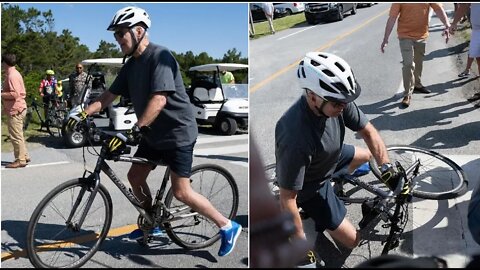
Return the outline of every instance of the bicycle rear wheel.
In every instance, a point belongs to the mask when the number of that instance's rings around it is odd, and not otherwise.
[[[51,111],[49,117],[47,121],[47,129],[50,135],[54,137],[61,137],[62,135],[62,128],[64,120],[67,114],[66,110],[60,109],[56,109],[58,110]]]
[[[466,193],[467,189],[467,180],[464,172],[462,168],[450,159],[434,151],[425,149],[419,147],[395,145],[387,148],[392,165],[398,160],[405,169],[412,165],[415,161],[420,160],[418,174],[413,177],[413,196],[420,198],[437,200],[450,199],[458,197]],[[373,159],[370,163],[371,168],[376,177],[381,178],[381,174],[375,161]]]
[[[103,184],[99,186],[98,191],[81,227],[77,228],[78,220],[85,209],[87,200],[91,195],[91,188],[80,179],[72,179],[58,186],[46,195],[33,212],[28,225],[27,236],[27,253],[30,261],[35,267],[50,268],[77,268],[86,263],[96,252],[107,235],[112,219],[112,199]],[[72,209],[76,199],[81,201],[76,211],[72,214]],[[71,223],[67,224],[68,215],[72,216]]]
[[[165,199],[165,205],[175,217],[181,217],[164,224],[167,233],[172,240],[177,244],[187,249],[196,249],[210,246],[220,239],[219,229],[214,222],[194,211],[174,197],[172,189],[170,188]],[[202,195],[224,216],[230,219],[235,217],[238,209],[239,199],[238,188],[232,175],[226,170],[219,166],[211,164],[203,164],[192,167],[192,173],[190,177],[192,188],[198,193]],[[186,216],[181,218],[182,214]]]

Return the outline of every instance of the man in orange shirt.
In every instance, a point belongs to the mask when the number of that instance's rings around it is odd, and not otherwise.
[[[13,54],[4,54],[1,59],[2,69],[6,74],[5,79],[1,93],[3,111],[7,114],[9,135],[13,145],[15,161],[5,166],[7,168],[16,168],[25,167],[30,160],[27,151],[23,134],[23,123],[27,110],[26,101],[25,103],[26,92],[22,76],[15,68],[16,60],[16,56]]]
[[[389,17],[386,24],[384,38],[380,48],[383,54],[391,32],[398,18],[397,32],[403,61],[403,65],[402,69],[404,89],[404,97],[401,104],[406,107],[410,106],[411,97],[414,91],[427,94],[431,92],[421,84],[421,75],[423,67],[423,62],[425,53],[426,41],[429,34],[428,30],[429,26],[429,12],[431,7],[445,27],[443,34],[448,42],[450,35],[448,30],[450,26],[445,11],[440,3],[392,3],[390,10]]]

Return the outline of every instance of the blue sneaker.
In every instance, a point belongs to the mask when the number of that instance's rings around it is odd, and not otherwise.
[[[370,167],[368,162],[365,162],[365,163],[358,167],[352,174],[352,176],[359,177],[368,174],[370,171]]]
[[[143,231],[140,229],[136,229],[129,234],[129,239],[134,240],[141,240],[143,237]],[[164,232],[158,227],[154,227],[156,228],[151,229],[149,233],[149,236],[159,236],[163,235]]]
[[[234,221],[231,221],[233,227],[228,230],[220,230],[221,240],[221,246],[218,253],[219,256],[225,256],[231,253],[240,234],[242,229],[242,226]]]

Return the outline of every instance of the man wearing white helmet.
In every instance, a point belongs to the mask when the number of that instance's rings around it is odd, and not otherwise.
[[[393,190],[398,183],[399,177],[390,163],[384,142],[375,128],[353,101],[360,95],[361,89],[349,65],[341,58],[332,54],[320,52],[309,52],[299,65],[297,72],[300,86],[304,93],[284,114],[276,124],[275,139],[276,170],[280,189],[280,202],[283,209],[292,213],[296,227],[295,237],[305,238],[298,206],[314,220],[316,230],[320,233],[327,230],[332,237],[346,247],[352,249],[357,246],[360,240],[360,234],[346,217],[346,209],[343,203],[335,194],[329,181],[334,173],[345,172],[352,173],[355,169],[369,160],[373,154],[378,164],[382,164],[382,171],[385,183]],[[344,144],[345,127],[358,132],[363,138],[369,149]],[[367,224],[366,215],[370,211],[363,206],[364,217],[360,223]]]
[[[126,142],[118,138],[123,148],[127,144],[140,146],[134,156],[155,160],[162,160],[168,164],[171,170],[171,174],[173,194],[177,199],[211,220],[219,227],[222,238],[221,245],[218,255],[223,256],[228,255],[233,249],[242,229],[241,225],[225,217],[204,197],[194,191],[191,187],[189,178],[191,173],[193,150],[198,134],[198,129],[188,96],[185,90],[179,65],[168,48],[150,42],[146,31],[152,25],[149,16],[145,10],[137,7],[127,7],[119,10],[114,16],[107,30],[114,31],[114,36],[126,58],[132,56],[121,69],[118,75],[108,90],[103,93],[96,101],[79,114],[70,118],[67,124],[68,128],[73,128],[88,116],[105,108],[120,95],[131,99],[138,121],[127,133],[128,140]],[[152,205],[151,193],[146,180],[153,166],[133,163],[128,173],[128,178],[135,196],[142,202],[145,209],[150,209]],[[130,239],[139,239],[143,237],[143,230],[137,229],[130,234]],[[152,235],[158,235],[162,233],[159,227],[148,232]],[[117,148],[111,148],[112,153]],[[111,143],[112,147],[116,144]]]

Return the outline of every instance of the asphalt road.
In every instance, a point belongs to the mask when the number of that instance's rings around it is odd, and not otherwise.
[[[248,156],[248,134],[239,134],[231,136],[217,136],[207,129],[202,129],[194,150],[194,164],[212,163],[224,167],[235,177],[239,190],[239,207],[236,219],[244,228],[233,252],[225,257],[217,257],[220,241],[208,248],[188,251],[178,246],[166,237],[161,237],[147,248],[128,240],[128,233],[135,228],[138,212],[102,173],[102,181],[112,196],[114,213],[110,231],[115,230],[116,236],[107,238],[100,249],[84,267],[118,268],[159,267],[171,268],[175,267],[188,268],[199,267],[214,268],[245,268],[248,264],[248,192],[247,188]],[[82,148],[66,150],[58,140],[47,138],[37,138],[39,142],[29,143],[32,162],[25,168],[15,170],[2,168],[1,172],[2,234],[2,268],[32,268],[25,251],[26,228],[31,215],[38,202],[54,187],[67,180],[80,177],[83,172]],[[126,176],[129,166],[125,163],[109,163],[124,185],[129,186]],[[164,172],[164,168],[158,168],[148,177],[149,187],[160,187],[160,178]],[[86,160],[87,168],[94,168],[96,157],[86,151]],[[8,163],[11,153],[2,153],[2,165]]]
[[[447,44],[441,35],[442,23],[436,16],[431,16],[430,35],[427,44],[422,80],[423,84],[431,90],[431,94],[414,94],[411,106],[405,109],[399,107],[402,97],[401,56],[395,29],[390,36],[390,42],[383,55],[380,50],[390,4],[380,3],[372,7],[358,9],[358,14],[345,17],[344,21],[314,25],[300,24],[288,30],[250,42],[250,135],[258,147],[261,157],[266,165],[275,162],[274,147],[274,130],[276,122],[284,112],[301,94],[296,77],[298,63],[308,51],[325,51],[339,55],[349,63],[362,87],[362,93],[356,102],[378,129],[386,144],[414,145],[434,150],[451,158],[463,168],[470,180],[469,190],[464,196],[448,201],[415,200],[410,212],[412,217],[399,247],[392,252],[411,256],[434,255],[446,257],[450,266],[463,267],[472,253],[480,253],[480,246],[473,241],[466,225],[466,209],[473,187],[479,182],[478,171],[480,164],[480,128],[480,110],[467,100],[478,88],[478,82],[471,79],[458,79],[457,74],[463,70],[468,44],[455,38]],[[310,220],[304,220],[306,234],[328,267],[352,267],[368,259],[379,255],[381,251],[381,242],[385,234],[379,226],[367,233],[361,246],[349,251],[338,246],[325,234],[316,234]],[[361,219],[360,205],[349,205],[347,217],[356,225]],[[345,143],[366,147],[365,143],[355,133],[346,131]],[[453,4],[447,3],[445,8],[449,17],[453,17]]]

